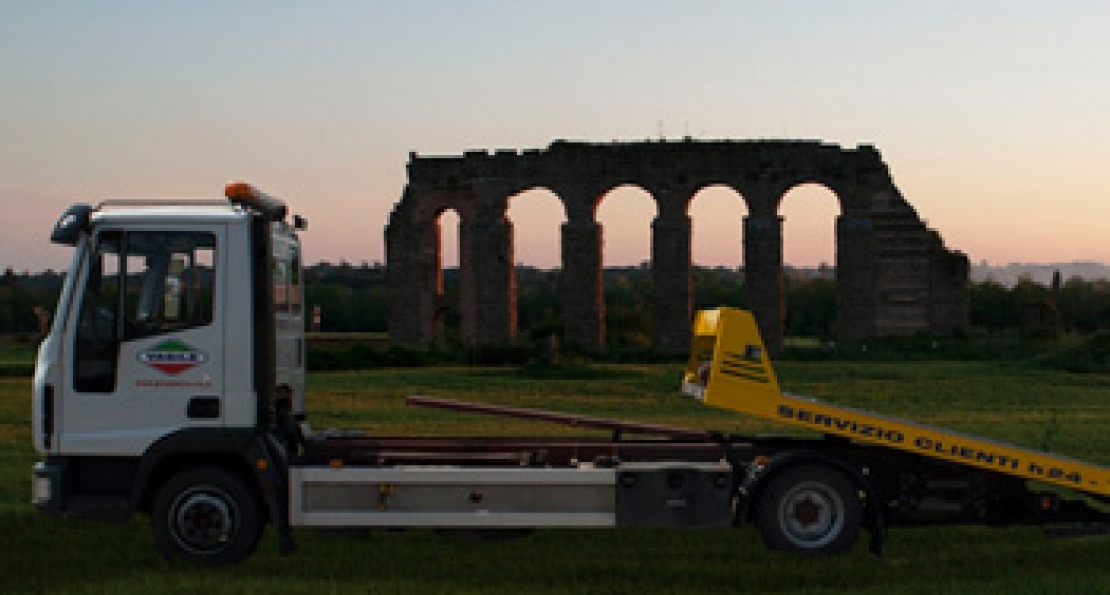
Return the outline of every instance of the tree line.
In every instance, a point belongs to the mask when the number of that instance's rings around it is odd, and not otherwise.
[[[990,279],[969,284],[971,328],[990,333],[1051,330],[1084,334],[1110,329],[1110,280],[1088,280],[1076,277],[1064,280],[1058,275],[1047,285],[1022,276],[1012,287]],[[321,263],[305,268],[306,306],[321,309],[319,330],[330,332],[385,332],[387,328],[387,282],[384,264]],[[650,346],[652,285],[649,265],[617,267],[604,270],[607,336],[614,346],[643,347]],[[835,281],[832,269],[788,269],[784,274],[785,334],[830,340],[835,334]],[[34,307],[52,311],[63,280],[62,272],[17,273],[9,267],[0,277],[0,333],[34,335],[40,330]],[[517,267],[518,327],[524,341],[537,341],[561,333],[562,326],[560,271]],[[745,307],[744,271],[732,268],[693,267],[694,308]],[[444,286],[448,305],[459,295],[458,269],[444,270]],[[446,322],[449,337],[458,331],[458,313],[449,312]]]

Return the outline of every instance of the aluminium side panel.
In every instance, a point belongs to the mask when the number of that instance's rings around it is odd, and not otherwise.
[[[364,467],[292,467],[291,472],[290,520],[293,526],[348,527],[419,527],[520,528],[543,527],[608,527],[616,525],[615,471],[611,469],[486,468],[405,466],[376,468]]]

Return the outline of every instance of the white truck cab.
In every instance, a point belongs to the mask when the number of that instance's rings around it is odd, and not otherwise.
[[[34,384],[34,445],[46,459],[35,468],[34,501],[41,510],[117,518],[152,507],[159,478],[171,475],[197,461],[235,473],[254,468],[254,476],[282,463],[285,447],[279,439],[304,412],[303,294],[299,243],[293,226],[285,223],[286,206],[240,182],[225,187],[226,200],[109,200],[96,206],[76,205],[67,210],[54,229],[52,241],[76,248],[49,332],[39,348]],[[272,496],[275,507],[284,497]]]

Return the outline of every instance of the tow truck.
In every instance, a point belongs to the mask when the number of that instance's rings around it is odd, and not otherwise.
[[[681,391],[705,404],[817,432],[817,437],[743,435],[417,396],[408,397],[411,405],[547,421],[608,432],[587,437],[546,438],[371,436],[348,432],[313,432],[305,416],[304,287],[298,233],[307,225],[281,201],[238,181],[215,200],[119,199],[71,206],[57,222],[50,240],[75,249],[49,332],[39,348],[33,385],[33,441],[42,458],[33,468],[33,504],[43,513],[119,520],[148,513],[154,542],[166,558],[205,564],[230,564],[255,551],[267,524],[274,526],[280,553],[294,551],[294,528],[426,528],[497,532],[552,527],[720,527],[753,523],[769,547],[804,554],[835,554],[852,548],[862,528],[870,532],[870,549],[879,554],[888,527],[929,524],[1027,524],[1071,528],[1107,522],[1107,515],[1091,502],[1110,499],[1110,468],[784,393],[750,312],[724,308],[697,313],[692,348]]]

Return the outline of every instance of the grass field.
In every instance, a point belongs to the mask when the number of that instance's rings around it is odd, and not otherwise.
[[[279,557],[273,532],[268,532],[256,555],[238,566],[213,570],[168,564],[157,556],[145,517],[117,524],[38,516],[29,504],[29,470],[36,457],[30,445],[28,380],[0,377],[0,592],[7,593],[460,593],[722,593],[1110,593],[1110,536],[1051,539],[1030,528],[1002,529],[972,528],[893,530],[881,559],[868,554],[863,538],[851,554],[831,559],[803,559],[766,550],[752,528],[721,530],[547,530],[519,540],[497,542],[445,539],[424,530],[338,536],[298,530],[299,552],[290,558]],[[562,426],[404,407],[404,396],[422,394],[739,432],[783,431],[778,427],[693,404],[677,394],[680,367],[595,365],[560,369],[412,369],[310,375],[310,416],[315,427],[359,428],[374,434],[536,435],[582,433]],[[1039,448],[1048,438],[1052,451],[1110,464],[1110,375],[1074,375],[996,363],[821,363],[783,363],[778,369],[785,389]]]

